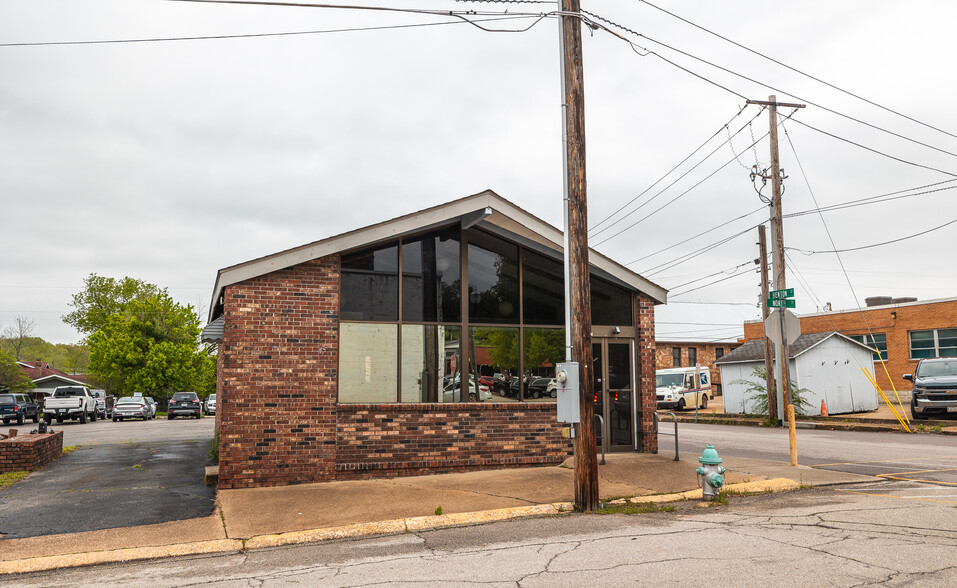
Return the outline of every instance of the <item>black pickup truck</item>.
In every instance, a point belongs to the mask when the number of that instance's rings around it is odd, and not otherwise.
[[[0,394],[0,417],[5,425],[10,423],[11,420],[16,421],[18,425],[22,425],[27,418],[31,419],[36,424],[39,420],[39,407],[28,395],[20,393],[9,393],[5,394]]]
[[[911,408],[912,417],[916,420],[926,419],[931,415],[957,414],[957,357],[953,358],[933,358],[920,360],[913,374],[904,374],[903,379],[913,381]]]

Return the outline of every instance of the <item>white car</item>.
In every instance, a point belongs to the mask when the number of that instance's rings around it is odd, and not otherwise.
[[[478,385],[478,395],[476,395],[476,384],[474,380],[470,379],[469,386],[469,402],[484,401],[491,400],[492,396],[489,387],[482,384]],[[443,391],[443,402],[449,403],[454,401],[458,387],[458,383],[450,383]]]
[[[205,413],[208,415],[216,415],[216,402],[217,394],[210,394],[208,398],[205,403]]]

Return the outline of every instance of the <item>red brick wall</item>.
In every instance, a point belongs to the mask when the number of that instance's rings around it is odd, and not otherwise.
[[[562,437],[560,427],[556,421],[556,406],[552,403],[507,404],[503,403],[468,404],[343,404],[338,407],[338,451],[336,467],[339,479],[358,479],[458,472],[497,468],[519,467],[560,463],[573,453],[570,440]]]
[[[220,429],[220,454],[219,487],[224,488],[257,487],[332,480],[335,476],[336,411],[337,385],[339,258],[336,254],[225,287],[225,327],[223,339],[218,406]]]
[[[63,438],[62,430],[57,432],[44,434],[19,434],[16,438],[0,440],[0,473],[38,469],[62,456]]]
[[[655,364],[655,352],[656,346],[654,338],[655,329],[654,320],[655,309],[653,300],[639,294],[638,301],[638,336],[637,340],[638,368],[637,372],[639,381],[637,385],[639,393],[637,405],[639,412],[639,448],[642,453],[658,453],[658,441],[655,433],[653,420],[656,409]]]
[[[838,331],[848,335],[862,335],[867,333],[867,325],[873,333],[886,333],[888,357],[885,365],[897,390],[910,392],[913,384],[902,379],[902,374],[913,372],[918,360],[910,360],[910,349],[909,332],[919,330],[957,328],[957,300],[936,303],[884,306],[869,309],[865,307],[863,314],[858,311],[839,312],[800,317],[802,333],[813,333],[829,331]],[[759,322],[745,322],[744,333],[746,340],[763,338],[763,324]],[[892,388],[881,364],[876,362],[872,371],[882,389],[889,392]]]

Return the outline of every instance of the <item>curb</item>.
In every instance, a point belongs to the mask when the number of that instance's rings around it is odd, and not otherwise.
[[[574,511],[572,502],[555,503],[472,512],[407,518],[318,529],[255,536],[248,539],[225,539],[147,547],[135,547],[103,551],[39,557],[0,562],[0,575],[40,572],[64,568],[182,556],[228,553],[240,553],[253,549],[271,548],[341,539],[358,538],[379,535],[390,535],[516,519],[557,515]],[[802,487],[798,482],[784,478],[729,485],[724,490],[730,494],[766,493],[792,490]],[[645,496],[614,500],[608,504],[630,503],[660,503],[702,499],[701,488],[681,493]]]
[[[869,419],[865,422],[828,421],[814,419],[795,421],[795,428],[804,429],[837,430],[868,432],[878,432],[901,433],[908,434],[897,423]],[[732,415],[722,414],[713,416],[709,415],[706,419],[699,416],[697,424],[737,426],[764,427],[763,423],[759,420],[742,418]],[[939,431],[926,431],[930,434],[947,435],[957,435],[957,426],[952,426]],[[695,423],[695,418],[682,415],[676,418],[679,423]],[[928,423],[917,421],[911,421],[911,428],[915,430],[917,425],[925,425]]]

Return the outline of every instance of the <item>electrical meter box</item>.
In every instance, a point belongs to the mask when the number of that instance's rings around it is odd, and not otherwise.
[[[576,361],[556,364],[557,401],[557,422],[562,423],[580,423],[580,398],[579,365]]]

